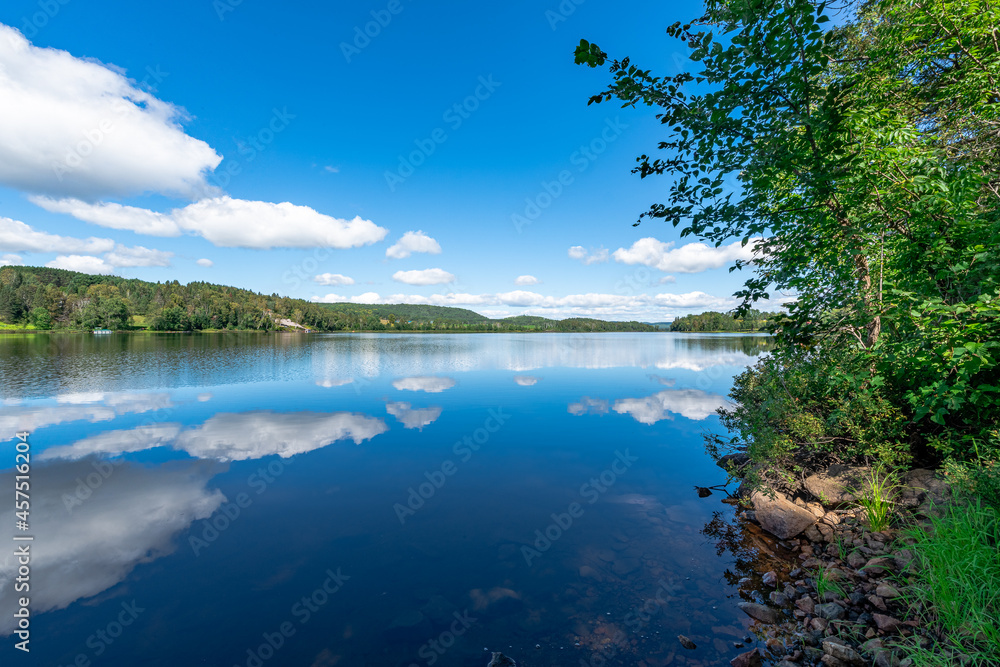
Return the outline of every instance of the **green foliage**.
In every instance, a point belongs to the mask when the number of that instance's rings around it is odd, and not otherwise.
[[[577,49],[576,62],[593,67],[609,65],[612,83],[589,102],[653,107],[663,130],[654,155],[639,155],[634,172],[641,177],[662,176],[667,181],[663,200],[651,206],[638,220],[663,220],[681,228],[681,233],[718,246],[736,241],[753,248],[753,261],[738,260],[733,268],[752,271],[739,293],[738,315],[776,292],[796,297],[771,323],[779,345],[776,355],[738,379],[733,398],[747,403],[724,419],[757,458],[786,461],[795,456],[873,457],[891,465],[909,460],[970,462],[975,444],[1000,426],[1000,131],[999,5],[981,0],[868,0],[849,3],[837,27],[828,21],[827,3],[816,0],[707,0],[705,14],[691,23],[670,25],[667,34],[692,48],[693,71],[663,78],[624,59],[613,59],[585,39]]]
[[[752,309],[740,316],[736,316],[732,314],[709,311],[696,315],[692,314],[676,318],[669,326],[669,331],[686,332],[749,332],[762,330],[766,325],[769,318],[768,314]]]
[[[1000,664],[1000,555],[1000,517],[995,509],[975,501],[965,505],[952,504],[944,516],[933,519],[929,531],[916,528],[908,532],[918,564],[909,594],[913,595],[932,611],[924,620],[925,626],[945,633],[943,649],[970,656],[971,661],[961,663],[983,667]],[[948,665],[959,664],[955,657],[911,648],[909,657],[918,665]]]
[[[735,402],[734,408],[720,410],[723,425],[736,434],[739,442],[750,443],[748,452],[753,460],[780,468],[790,466],[796,461],[808,462],[817,457],[827,460],[850,460],[871,458],[895,465],[908,461],[909,447],[905,415],[885,397],[878,384],[870,381],[865,357],[854,350],[817,348],[810,351],[795,347],[790,350],[779,350],[736,377],[730,396]]]
[[[43,330],[47,330],[53,328],[53,321],[51,315],[47,309],[43,307],[37,307],[32,309],[29,315],[29,321],[36,329]]]

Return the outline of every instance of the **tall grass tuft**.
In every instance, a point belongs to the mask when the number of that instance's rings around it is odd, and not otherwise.
[[[886,471],[882,465],[877,465],[872,468],[867,480],[867,488],[862,491],[851,489],[852,493],[856,496],[858,504],[863,508],[871,530],[876,531],[882,531],[890,525],[893,517],[893,509],[896,504],[894,498],[897,491],[900,487],[896,473],[891,471]]]
[[[931,530],[912,529],[907,533],[915,542],[912,547],[919,564],[911,590],[930,610],[931,617],[924,620],[944,631],[947,644],[944,649],[972,658],[967,664],[977,666],[1000,666],[1000,537],[1000,514],[977,499],[965,505],[952,505],[943,517],[932,519]],[[959,664],[955,657],[911,648],[914,666],[925,667]]]

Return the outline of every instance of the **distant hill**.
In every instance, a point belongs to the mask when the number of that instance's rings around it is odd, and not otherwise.
[[[610,322],[587,318],[555,320],[534,316],[521,316],[496,320],[467,309],[427,305],[374,305],[347,303],[318,303],[205,282],[193,282],[183,285],[176,281],[157,283],[114,276],[95,275],[44,267],[8,266],[0,268],[0,330],[92,329],[182,331],[205,330],[271,330],[280,328],[277,321],[290,320],[312,330],[327,331],[653,331],[655,327],[637,322]]]

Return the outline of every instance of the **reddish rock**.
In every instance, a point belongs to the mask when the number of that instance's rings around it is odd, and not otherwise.
[[[762,663],[762,658],[757,648],[739,655],[732,659],[730,663],[733,667],[759,667]]]
[[[797,506],[780,493],[776,492],[773,499],[760,492],[754,492],[751,499],[756,515],[757,520],[764,529],[781,539],[788,539],[794,537],[816,522],[816,517],[810,512]]]
[[[762,580],[765,585],[774,587],[777,583],[777,574],[773,571],[769,571],[763,575]]]
[[[795,601],[795,606],[802,611],[810,614],[814,613],[815,606],[815,602],[810,596],[804,596]]]
[[[875,595],[868,595],[867,599],[874,607],[882,611],[886,611],[887,609],[886,605],[883,599]]]
[[[896,632],[900,629],[901,623],[898,619],[886,615],[875,613],[873,617],[877,627],[882,631],[887,633]]]

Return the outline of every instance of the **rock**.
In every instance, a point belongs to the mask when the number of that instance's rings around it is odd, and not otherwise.
[[[866,598],[872,605],[874,607],[882,611],[886,611],[887,609],[886,605],[883,599],[875,595],[870,595]]]
[[[822,644],[823,649],[826,654],[830,655],[847,664],[860,666],[864,664],[864,660],[860,654],[852,648],[843,644],[828,640],[824,640]]]
[[[728,472],[737,472],[746,466],[750,463],[750,456],[744,453],[734,453],[721,456],[716,464]]]
[[[810,620],[810,627],[815,631],[821,632],[825,630],[829,627],[829,621],[823,618],[817,617]]]
[[[814,613],[815,603],[811,597],[807,596],[803,596],[803,597],[795,601],[795,606],[799,609],[810,614]]]
[[[874,652],[874,663],[876,667],[899,667],[900,661],[893,651],[886,649],[880,649]]]
[[[617,575],[621,576],[625,576],[637,570],[641,566],[641,562],[638,558],[625,557],[616,560],[612,568],[613,572]]]
[[[878,584],[876,591],[876,595],[882,598],[894,599],[899,597],[900,593],[895,587],[888,583],[883,582]]]
[[[815,613],[817,616],[831,621],[844,619],[845,613],[845,609],[840,605],[831,601],[830,603],[821,604],[815,606]]]
[[[867,489],[866,478],[869,473],[869,468],[850,468],[845,466],[833,465],[826,472],[809,476],[804,481],[805,488],[826,507],[838,507],[846,503],[853,502],[856,498],[848,489]]]
[[[762,657],[756,648],[753,650],[740,654],[731,660],[730,663],[732,667],[759,667],[762,663]]]
[[[888,557],[877,557],[870,559],[863,569],[871,576],[872,575],[878,576],[891,571],[895,564],[893,559]]]
[[[820,661],[820,664],[826,667],[848,667],[848,663],[845,662],[829,654],[824,654]]]
[[[777,574],[773,571],[769,571],[763,575],[762,580],[765,585],[774,587],[777,583]]]
[[[787,499],[783,494],[776,492],[773,499],[759,492],[754,492],[751,498],[756,514],[757,520],[764,529],[781,539],[786,539],[794,537],[816,522],[816,518],[812,513],[797,506]]]
[[[740,602],[737,606],[748,615],[757,620],[769,624],[776,624],[779,619],[779,615],[777,611],[760,604],[748,602]]]
[[[836,526],[841,522],[840,518],[836,513],[832,512],[828,512],[820,519],[825,523],[832,526]]]
[[[858,569],[864,566],[868,562],[864,555],[856,551],[852,551],[847,557],[847,561],[850,566],[855,569]]]
[[[783,593],[777,591],[773,591],[769,596],[770,601],[777,606],[783,606],[787,605],[788,601],[788,597]]]
[[[782,641],[776,638],[769,638],[765,643],[769,652],[775,656],[784,656],[787,652],[786,647]]]
[[[872,615],[878,629],[886,633],[896,632],[902,624],[899,620],[890,616],[876,613]]]
[[[683,635],[678,635],[677,639],[684,648],[689,650],[693,650],[697,648],[697,645],[691,640],[687,637]]]
[[[488,663],[487,667],[516,667],[515,661],[508,657],[501,652],[493,652],[491,661]]]
[[[811,525],[805,529],[803,534],[812,542],[818,542],[822,541],[822,536],[818,529],[816,525]]]

